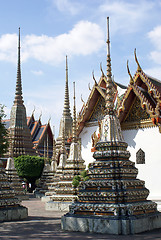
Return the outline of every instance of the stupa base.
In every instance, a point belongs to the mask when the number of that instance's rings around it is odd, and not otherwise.
[[[0,222],[9,221],[20,220],[24,219],[28,217],[28,209],[26,207],[22,206],[19,206],[15,207],[11,207],[1,208],[0,211]]]
[[[67,212],[69,211],[69,207],[74,201],[76,199],[76,195],[53,195],[52,197],[51,195],[50,201],[46,202],[45,207],[46,210],[58,211]]]
[[[69,206],[73,203],[71,202],[62,202],[48,201],[50,202],[46,202],[45,207],[46,210],[59,211],[64,212],[68,212],[69,210]]]
[[[86,232],[108,234],[123,235],[127,235],[139,233],[159,228],[161,228],[161,213],[157,212],[158,213],[140,216],[133,216],[125,218],[102,217],[96,216],[97,217],[89,216],[76,216],[67,214],[62,217],[61,220],[61,226],[62,230],[69,231],[73,231]]]

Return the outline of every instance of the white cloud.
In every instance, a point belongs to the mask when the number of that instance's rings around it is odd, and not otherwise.
[[[155,67],[153,68],[145,69],[145,73],[148,74],[148,75],[158,79],[161,80],[161,67]]]
[[[80,3],[68,0],[53,0],[52,2],[54,6],[56,6],[59,11],[62,12],[68,13],[68,11],[71,15],[75,15],[79,13],[82,8],[82,5]]]
[[[145,20],[147,20],[155,4],[151,1],[140,1],[138,5],[138,1],[132,3],[129,1],[118,0],[114,1],[106,0],[101,6],[100,4],[99,11],[103,13],[104,13],[112,19],[112,29],[111,27],[112,32],[122,31],[124,34],[127,33],[136,32],[143,25]]]
[[[35,75],[39,76],[44,74],[43,73],[41,70],[32,70],[31,72]]]
[[[150,56],[152,60],[156,63],[161,65],[161,25],[156,27],[153,30],[148,33],[148,37],[151,41],[153,44],[155,48],[155,50],[150,52]]]
[[[104,44],[104,35],[102,30],[99,25],[88,21],[80,21],[74,26],[72,30],[67,33],[62,34],[55,37],[50,37],[46,35],[37,36],[35,35],[28,35],[22,38],[21,45],[22,61],[26,61],[30,58],[32,58],[45,63],[56,65],[63,61],[66,54],[71,56],[78,55],[83,55],[85,56],[90,54],[95,53],[101,49]],[[0,60],[13,61],[17,61],[17,57],[15,57],[16,53],[17,45],[17,38],[16,34],[7,34],[1,36],[0,41]]]
[[[0,37],[0,60],[10,61],[11,62],[15,62],[15,59],[17,63],[17,47],[16,47],[18,43],[17,35],[15,34],[5,34]]]

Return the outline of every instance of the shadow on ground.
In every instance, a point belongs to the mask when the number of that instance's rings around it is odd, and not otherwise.
[[[24,239],[31,240],[42,240],[40,239],[49,240],[61,240],[59,239],[70,240],[72,239],[77,240],[85,240],[89,239],[100,240],[102,239],[111,240],[115,239],[120,240],[161,240],[161,229],[135,235],[125,236],[119,235],[121,236],[102,234],[81,233],[79,232],[62,232],[60,223],[61,221],[61,216],[64,213],[51,211],[46,211],[44,207],[44,203],[41,202],[41,200],[33,199],[33,198],[28,201],[24,201],[24,205],[29,208],[29,216],[26,220],[22,221],[6,222],[0,224],[0,240],[26,240]]]

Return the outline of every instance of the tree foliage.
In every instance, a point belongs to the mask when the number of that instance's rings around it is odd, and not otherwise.
[[[0,157],[2,157],[7,150],[8,146],[7,135],[7,128],[6,130],[5,125],[2,121],[5,116],[4,110],[4,106],[0,104]]]
[[[82,181],[86,181],[90,178],[87,176],[87,170],[83,170],[80,174],[81,175],[78,175],[74,176],[72,183],[72,184],[74,187],[78,187],[80,182]]]
[[[44,159],[42,157],[34,156],[25,155],[21,155],[16,158],[14,158],[15,166],[17,170],[19,176],[27,179],[33,186],[33,189],[35,184],[36,179],[40,178],[41,175],[43,170],[44,164]]]

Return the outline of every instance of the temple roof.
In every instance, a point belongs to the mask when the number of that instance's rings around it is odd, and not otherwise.
[[[42,140],[43,140],[47,133],[48,133],[49,137],[50,136],[52,142],[53,140],[53,136],[50,125],[49,121],[47,124],[42,125],[40,118],[37,120],[35,120],[34,116],[32,113],[31,117],[27,117],[27,126],[29,127],[32,138],[32,141],[34,145],[34,149],[35,148],[39,145],[40,145]],[[10,125],[10,119],[6,119],[8,120],[3,120],[3,122],[5,125],[6,129],[8,129]]]
[[[81,110],[78,114],[77,123],[77,134],[79,135],[80,133],[83,129],[86,123],[92,119],[91,117],[97,107],[98,102],[101,101],[101,111],[103,112],[105,109],[106,88],[107,79],[102,70],[102,68],[101,67],[102,75],[97,83],[94,77],[93,75],[93,77],[95,81],[95,83],[92,88],[90,94],[86,103],[84,101],[84,103]],[[123,85],[115,82],[113,80],[113,83],[115,94],[114,100],[116,104],[117,101],[118,91],[118,89],[120,89],[124,92],[126,90],[126,86]],[[102,97],[102,101],[101,99]]]
[[[140,105],[142,109],[142,113],[144,110],[149,116],[149,118],[154,125],[158,125],[160,128],[161,118],[161,81],[152,77],[148,75],[141,69],[137,69],[137,70],[134,75],[130,82],[124,95],[118,106],[117,110],[120,123],[123,123],[127,118],[130,111],[131,107],[137,99],[140,101]]]

